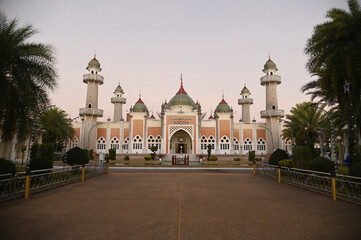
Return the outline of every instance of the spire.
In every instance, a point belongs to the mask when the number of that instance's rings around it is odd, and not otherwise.
[[[182,74],[182,72],[180,76],[181,84],[180,88],[177,93],[178,94],[186,94],[188,93],[184,90],[183,85]]]

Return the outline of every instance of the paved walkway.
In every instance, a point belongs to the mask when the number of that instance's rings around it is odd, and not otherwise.
[[[209,170],[190,171],[124,170],[114,170],[111,174],[92,178],[83,183],[80,182],[32,195],[28,200],[18,199],[0,204],[0,239],[158,239],[301,239],[361,239],[361,206],[341,201],[332,201],[329,197],[285,184],[281,184],[261,176],[252,176],[249,171]]]

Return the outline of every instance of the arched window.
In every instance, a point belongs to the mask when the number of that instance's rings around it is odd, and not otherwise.
[[[247,137],[244,142],[244,150],[247,151],[252,151],[252,140],[251,139]]]
[[[272,108],[274,110],[277,108],[273,105]]]
[[[125,150],[129,149],[128,148],[129,141],[129,137],[127,138],[123,141],[122,149],[123,148]]]
[[[88,107],[88,108],[92,108],[90,107],[92,106],[89,102]]]
[[[148,149],[151,149],[152,146],[156,146],[158,149],[159,151],[161,148],[161,137],[158,135],[157,137],[153,137],[151,134],[148,138]]]
[[[288,138],[285,140],[285,147],[286,151],[290,154],[292,153],[292,140]]]
[[[230,148],[230,142],[228,138],[229,137],[223,136],[220,141],[220,150],[229,150]]]
[[[101,150],[106,149],[106,142],[104,138],[102,137],[100,137],[97,142],[97,149]]]
[[[73,148],[78,147],[79,140],[78,139],[76,136],[74,136],[72,142],[72,146],[71,147]]]
[[[273,75],[273,72],[271,72],[270,75]]]
[[[111,139],[111,145],[110,143],[111,149],[119,149],[119,142],[118,138],[114,137]]]
[[[211,149],[214,150],[215,148],[215,140],[213,136],[211,136],[208,138],[208,142],[207,147],[210,143],[211,146]]]
[[[201,150],[207,150],[207,140],[206,136],[202,136],[201,139]]]
[[[257,150],[260,151],[265,151],[266,149],[266,143],[264,139],[263,138],[259,138],[257,142]]]
[[[239,142],[235,137],[234,139],[234,150],[239,151],[240,149]]]
[[[92,69],[91,73],[94,74],[94,71]]]
[[[133,140],[133,149],[137,150],[142,149],[142,139],[138,134]]]

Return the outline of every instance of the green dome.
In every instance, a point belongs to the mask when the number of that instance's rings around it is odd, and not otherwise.
[[[217,107],[215,111],[215,112],[222,113],[227,113],[231,112],[231,109],[227,102],[223,99],[222,100]]]
[[[124,94],[124,92],[120,85],[118,85],[114,92],[115,93],[120,93]]]
[[[100,64],[98,60],[94,57],[88,64],[88,68],[100,68]]]
[[[250,92],[246,86],[245,85],[241,92],[241,95],[246,94],[250,94]]]
[[[265,69],[276,69],[276,64],[270,59],[265,63],[264,68]]]
[[[133,112],[148,112],[148,110],[146,106],[142,100],[141,99],[140,97],[139,99],[133,107]]]
[[[170,107],[178,105],[183,105],[188,106],[195,107],[195,103],[194,102],[188,95],[185,91],[183,87],[183,84],[181,84],[181,86],[179,90],[175,96],[169,101],[168,106]]]

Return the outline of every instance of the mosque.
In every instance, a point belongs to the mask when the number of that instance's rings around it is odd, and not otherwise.
[[[82,116],[82,121],[72,123],[76,133],[67,148],[77,147],[92,149],[97,153],[107,153],[110,148],[115,149],[118,155],[143,155],[150,154],[152,145],[158,147],[157,153],[165,157],[177,154],[187,154],[195,157],[207,153],[207,147],[210,143],[213,155],[246,155],[250,151],[255,150],[257,155],[266,155],[278,148],[290,150],[291,142],[283,140],[281,136],[282,125],[280,118],[284,116],[284,110],[278,109],[277,92],[277,87],[281,82],[281,77],[275,74],[278,70],[275,63],[270,59],[265,63],[263,71],[264,76],[260,78],[260,84],[266,88],[266,109],[260,112],[261,118],[265,119],[265,122],[250,121],[250,108],[253,103],[249,89],[245,86],[240,92],[241,97],[238,102],[242,109],[242,119],[235,122],[232,109],[223,96],[213,114],[206,119],[200,104],[196,102],[188,95],[181,77],[180,88],[170,101],[161,104],[161,112],[157,114],[157,118],[150,113],[146,105],[140,97],[129,110],[124,119],[123,112],[123,106],[126,102],[125,93],[120,84],[116,87],[110,101],[114,106],[113,121],[102,122],[97,119],[103,116],[103,110],[98,108],[98,87],[104,83],[104,78],[100,73],[102,68],[95,56],[88,64],[86,70],[89,72],[83,75],[83,81],[87,86],[87,94],[84,108],[79,108],[79,115]]]

